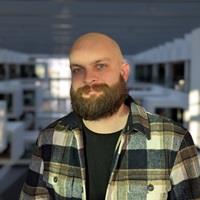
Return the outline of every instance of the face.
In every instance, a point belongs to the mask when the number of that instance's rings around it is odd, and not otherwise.
[[[71,97],[72,107],[75,112],[80,115],[83,119],[88,120],[97,120],[101,118],[105,118],[111,116],[116,112],[123,103],[127,94],[126,82],[124,80],[120,75],[120,77],[119,81],[115,84],[111,86],[109,86],[106,84],[96,84],[91,86],[87,85],[80,88],[76,91],[71,87]],[[90,94],[91,89],[95,93]],[[96,93],[98,94],[100,95],[96,95]]]
[[[116,57],[109,48],[101,48],[99,47],[95,49],[95,47],[90,48],[86,48],[75,50],[71,53],[70,58],[70,64],[72,75],[71,95],[72,109],[76,112],[82,117],[87,120],[95,120],[100,118],[109,116],[116,112],[124,101],[124,99],[127,94],[126,85],[126,81],[128,77],[128,65],[121,62],[121,60]]]

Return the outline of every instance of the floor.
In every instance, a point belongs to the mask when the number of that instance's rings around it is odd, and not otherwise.
[[[26,173],[28,168],[28,166],[15,166],[17,167],[12,167],[9,171],[9,172],[5,177],[0,183],[1,187],[0,188],[0,200],[19,200],[19,198],[20,192],[26,177]]]

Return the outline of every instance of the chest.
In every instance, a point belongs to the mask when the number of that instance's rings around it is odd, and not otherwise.
[[[139,134],[135,134],[134,136],[119,138],[118,149],[116,145],[116,151],[112,158],[114,163],[110,174],[111,178],[107,186],[106,199],[112,200],[113,199],[132,199],[159,199],[167,199],[167,194],[171,189],[171,184],[169,179],[169,175],[171,167],[171,162],[174,155],[170,148],[166,148],[165,142],[163,138],[159,138],[156,143],[153,141],[147,141],[143,135]],[[51,150],[51,155],[47,155],[47,149],[43,148],[44,166],[44,179],[50,189],[51,188],[57,193],[69,198],[73,197],[78,199],[82,199],[86,198],[85,191],[86,180],[85,167],[85,159],[84,146],[81,147],[77,141],[69,146],[63,148],[54,146]]]

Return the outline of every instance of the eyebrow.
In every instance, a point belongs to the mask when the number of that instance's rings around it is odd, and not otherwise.
[[[95,64],[96,64],[100,62],[106,61],[110,61],[110,58],[105,58],[107,57],[103,58],[97,60],[92,63]]]
[[[82,65],[78,64],[70,64],[70,68],[75,67],[84,67]]]

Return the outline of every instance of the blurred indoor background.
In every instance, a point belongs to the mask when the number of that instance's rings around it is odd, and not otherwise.
[[[19,193],[26,175],[27,168],[30,161],[31,153],[40,129],[44,128],[48,124],[69,112],[71,108],[69,93],[70,85],[70,74],[68,56],[68,51],[74,39],[86,32],[101,32],[109,35],[118,41],[127,60],[131,66],[131,72],[128,84],[129,92],[137,102],[141,104],[149,111],[169,117],[188,128],[192,135],[196,146],[200,149],[200,14],[200,0],[122,0],[82,0],[0,0],[0,200],[14,200],[19,198]]]

